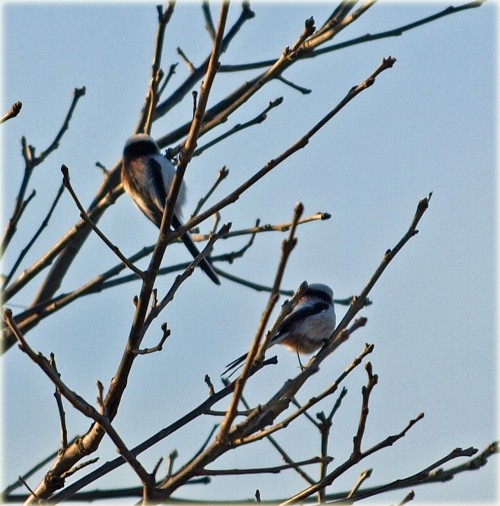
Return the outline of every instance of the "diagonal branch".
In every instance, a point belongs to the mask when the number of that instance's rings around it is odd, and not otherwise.
[[[0,124],[1,124],[17,116],[20,112],[22,108],[22,102],[18,101],[16,101],[16,102],[12,104],[8,111],[0,118]]]
[[[246,129],[252,126],[260,124],[267,119],[267,115],[270,111],[283,103],[283,97],[280,97],[273,101],[270,101],[267,107],[260,113],[252,119],[244,123],[240,124],[238,123],[229,130],[195,150],[193,156],[198,156],[208,149],[221,142],[229,137]]]
[[[20,253],[8,274],[5,278],[2,288],[4,290],[14,275],[22,261],[26,255],[40,236],[44,229],[46,228],[64,190],[64,186],[61,184],[54,200],[45,218],[33,236],[25,247]]]
[[[111,242],[97,226],[89,216],[80,202],[70,182],[69,171],[68,167],[63,164],[61,168],[63,175],[63,184],[70,194],[74,201],[80,212],[80,216],[84,221],[90,225],[92,229],[106,245],[120,260],[120,261],[140,278],[143,278],[144,273],[126,258],[121,252],[118,247],[111,243]]]
[[[169,1],[166,11],[164,13],[161,5],[157,5],[158,16],[158,20],[155,49],[154,54],[151,73],[150,83],[143,108],[137,125],[135,129],[135,133],[144,132],[150,134],[154,112],[158,102],[160,92],[159,85],[164,76],[161,67],[161,60],[166,28],[173,14],[175,5],[175,1]],[[174,72],[172,66],[167,78]]]

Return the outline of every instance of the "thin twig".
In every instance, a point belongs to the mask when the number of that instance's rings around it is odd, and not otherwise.
[[[144,273],[127,259],[121,252],[118,247],[111,242],[92,220],[89,216],[80,202],[70,182],[69,170],[67,166],[63,164],[61,168],[63,175],[63,185],[69,192],[80,212],[80,217],[91,226],[94,231],[98,236],[115,255],[120,259],[122,263],[136,274],[141,280],[144,276]]]
[[[198,148],[197,148],[193,154],[194,157],[202,154],[203,152],[231,136],[244,130],[252,126],[260,124],[267,119],[268,112],[282,104],[283,100],[283,97],[279,97],[273,101],[269,102],[268,106],[260,113],[252,119],[244,123],[240,124],[238,123],[226,132],[222,134]],[[174,148],[173,152],[175,152]]]
[[[222,166],[219,170],[217,177],[215,181],[205,196],[200,199],[198,203],[191,216],[191,218],[197,215],[214,192],[223,180],[229,175],[229,171],[226,166]],[[203,238],[208,239],[208,235]]]
[[[286,464],[290,465],[305,481],[312,485],[316,481],[299,466],[290,456],[271,434],[266,437],[266,438],[270,443],[278,452],[281,456]],[[243,395],[241,397],[241,401],[248,410],[250,409],[250,406]]]
[[[196,68],[194,65],[189,59],[184,52],[180,47],[177,47],[176,52],[177,50],[177,53],[181,58],[192,75],[196,70]]]
[[[259,468],[237,469],[216,470],[206,469],[201,470],[200,475],[207,476],[222,476],[235,475],[258,474],[278,474],[285,470],[295,469],[294,464],[283,464],[283,465]],[[295,462],[295,466],[303,466],[321,463],[323,459],[319,457],[314,457],[309,459]],[[326,460],[333,461],[331,457]]]
[[[361,445],[369,412],[369,401],[371,393],[378,381],[378,376],[372,373],[372,366],[370,362],[368,362],[365,367],[368,377],[368,384],[362,388],[362,404],[357,433],[353,439],[353,454],[357,456],[361,455]]]
[[[306,88],[302,87],[286,79],[282,76],[278,76],[276,79],[281,82],[294,89],[304,95],[310,94],[313,90]]]
[[[170,65],[168,73],[163,80],[163,81],[160,87],[157,92],[158,97],[159,99],[164,92],[173,75],[175,74],[176,70],[178,64],[176,63]]]
[[[253,227],[231,231],[227,235],[224,239],[252,234],[277,231],[278,232],[284,232],[289,231],[294,222],[290,221],[282,224],[265,224],[263,225],[257,224]],[[331,214],[324,212],[319,212],[317,213],[300,219],[297,223],[298,226],[315,221],[325,221],[331,219]],[[204,240],[208,239],[208,235],[202,234],[197,234],[196,238],[199,240]]]
[[[35,492],[31,489],[26,480],[21,476],[19,476],[18,479],[27,489],[30,493],[31,495],[37,499],[39,499]]]
[[[398,506],[402,506],[410,502],[415,498],[415,494],[413,490],[411,490],[403,499],[399,504],[398,502]]]
[[[372,473],[372,469],[369,469],[362,471],[358,478],[358,479],[353,487],[347,496],[347,499],[351,498],[359,489],[364,482],[369,478],[370,478]]]
[[[191,459],[184,464],[179,471],[179,472],[188,467],[192,464],[192,462],[196,460],[205,450],[209,444],[218,427],[218,425],[217,424],[212,427],[204,441],[200,447],[191,458]]]
[[[208,0],[203,0],[202,5],[202,10],[205,20],[205,26],[211,38],[212,42],[215,40],[215,28],[212,17]]]
[[[68,446],[66,420],[64,408],[62,402],[61,394],[57,387],[56,388],[54,394],[56,401],[60,420],[61,428],[61,438],[60,451],[64,452]],[[55,358],[55,356],[52,352],[50,355],[50,364],[53,368],[56,374],[60,377],[60,375],[57,369]]]
[[[174,450],[169,453],[168,458],[167,469],[166,476],[165,480],[171,477],[173,473],[173,470],[175,462],[178,456],[178,454],[177,450]]]
[[[99,456],[82,462],[79,464],[61,474],[61,479],[65,479],[71,476],[82,469],[97,462],[99,460]]]
[[[11,106],[7,112],[0,119],[0,124],[1,124],[17,116],[20,112],[22,108],[22,102],[18,101],[15,101]]]
[[[73,91],[73,100],[70,106],[70,108],[65,118],[62,126],[51,144],[37,157],[33,160],[34,165],[38,165],[42,163],[51,153],[57,149],[62,138],[65,133],[69,128],[69,124],[79,99],[85,95],[86,91],[85,86],[80,88],[75,88]]]
[[[317,416],[321,422],[319,427],[321,438],[321,455],[324,456],[328,455],[328,447],[330,432],[332,425],[333,417],[340,407],[343,399],[347,393],[347,390],[344,386],[339,396],[335,402],[328,416],[325,416],[323,412],[319,413]],[[320,480],[322,480],[326,477],[328,470],[328,462],[323,462],[320,467]],[[318,491],[318,499],[320,503],[324,503],[326,500],[326,489],[324,488]]]
[[[143,328],[143,332],[145,332],[151,323],[166,306],[169,303],[173,300],[175,294],[182,284],[194,271],[201,261],[209,255],[213,248],[214,243],[226,234],[230,230],[231,222],[222,226],[218,232],[212,235],[202,251],[200,253],[185,269],[182,273],[177,276],[172,286],[162,300],[152,307],[144,322]]]
[[[158,20],[155,47],[152,65],[150,81],[148,91],[146,95],[142,111],[135,129],[135,133],[143,132],[150,133],[152,124],[154,119],[154,114],[159,98],[160,92],[159,88],[161,80],[164,76],[161,66],[161,62],[164,39],[166,28],[173,14],[175,5],[175,1],[169,1],[166,11],[164,13],[161,5],[157,5],[158,16]],[[174,70],[171,66],[168,78],[169,80]],[[163,91],[164,87],[160,90]]]
[[[162,337],[157,345],[151,348],[137,349],[133,350],[133,353],[137,354],[141,354],[141,355],[153,353],[159,351],[161,351],[166,340],[170,335],[171,331],[168,329],[166,324],[165,323],[161,325],[162,333],[163,331]]]
[[[47,226],[58,203],[64,191],[64,186],[65,185],[61,184],[56,195],[54,200],[46,216],[37,230],[26,246],[22,250],[13,265],[10,271],[6,277],[3,284],[3,290],[8,285],[20,264],[26,255],[37,240],[43,231]],[[34,193],[31,194],[34,196]]]

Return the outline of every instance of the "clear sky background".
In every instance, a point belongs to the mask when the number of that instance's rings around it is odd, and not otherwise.
[[[225,164],[231,173],[210,202],[214,203],[291,145],[389,55],[398,61],[298,152],[222,213],[222,222],[232,221],[234,230],[254,225],[256,217],[267,223],[289,222],[296,201],[304,202],[306,216],[321,210],[332,214],[332,219],[303,226],[284,279],[284,288],[295,289],[303,280],[331,284],[338,299],[359,293],[377,267],[386,249],[395,245],[410,224],[419,200],[433,191],[430,207],[419,225],[420,233],[401,251],[370,294],[373,304],[362,312],[369,324],[324,363],[321,370],[298,396],[303,402],[332,382],[368,342],[376,344],[370,360],[380,380],[373,394],[365,441],[369,446],[400,430],[421,411],[426,415],[398,444],[373,456],[339,480],[330,491],[350,489],[363,469],[374,468],[368,487],[415,473],[458,447],[484,447],[497,438],[496,212],[497,6],[491,1],[479,8],[452,15],[394,38],[359,45],[294,65],[284,76],[313,92],[306,96],[275,80],[200,144],[237,123],[251,119],[280,95],[285,103],[270,113],[267,121],[217,145],[192,162],[186,175],[188,190],[187,217]],[[62,162],[70,168],[73,185],[83,203],[89,204],[103,177],[95,162],[111,168],[119,158],[126,138],[133,132],[148,84],[156,26],[156,4],[57,3],[53,4],[12,2],[3,4],[2,112],[18,99],[24,103],[20,116],[1,126],[3,138],[3,223],[10,214],[22,177],[21,135],[40,152],[51,143],[66,113],[75,87],[87,87],[59,149],[36,172],[29,187],[37,190],[1,268],[4,274],[46,213],[60,183]],[[137,359],[115,426],[131,447],[193,408],[206,397],[205,373],[216,383],[225,365],[248,348],[268,297],[225,280],[220,288],[196,271],[146,336],[144,346],[154,346],[160,337],[160,322],[167,321],[172,333],[163,352]],[[64,382],[93,403],[97,378],[107,385],[118,365],[133,316],[132,299],[141,285],[135,282],[82,299],[40,324],[28,336],[35,349],[55,354]],[[52,384],[16,347],[2,357],[4,482],[8,483],[59,447],[59,425]],[[220,61],[226,65],[275,58],[298,38],[305,19],[313,16],[319,27],[334,7],[326,3],[251,3],[257,17],[247,22]],[[163,65],[180,62],[167,93],[184,81],[188,71],[175,51],[177,45],[198,65],[211,49],[199,4],[180,2],[167,29]],[[211,485],[184,487],[176,496],[194,499],[251,498],[258,487],[263,499],[281,498],[301,490],[305,484],[293,473],[243,478],[213,478]],[[497,458],[480,471],[461,474],[449,483],[415,488],[418,502],[496,502]],[[155,242],[156,230],[124,195],[106,213],[99,226],[127,255]],[[400,4],[381,2],[337,37],[336,42],[391,29],[439,11],[449,4]],[[267,286],[272,284],[284,234],[260,234],[244,258],[221,268]],[[347,382],[348,394],[335,421],[330,453],[339,464],[351,451],[366,374],[360,367]],[[187,461],[205,440],[215,420],[203,418],[147,452],[140,460],[151,469],[157,459],[177,448],[179,465]],[[62,285],[63,293],[76,288],[118,262],[94,235],[88,240]],[[280,348],[278,366],[267,368],[251,380],[246,396],[252,404],[266,401],[284,380],[298,373],[296,357]],[[66,193],[53,220],[21,268],[31,265],[78,220],[78,211]],[[296,459],[310,458],[319,452],[319,437],[305,420],[277,437]],[[280,458],[265,441],[254,447],[230,452],[212,468],[279,465]],[[189,99],[155,124],[151,133],[158,138],[191,118]],[[216,76],[211,105],[260,71]],[[134,474],[123,467],[90,488],[138,485]],[[90,422],[66,406],[69,435],[85,433]],[[11,300],[14,313],[30,304],[38,283]],[[164,265],[188,259],[184,248],[176,246],[167,250]],[[215,254],[240,249],[246,237],[217,243]],[[117,454],[107,439],[100,450],[101,463]],[[385,504],[400,502],[407,490],[382,497]],[[158,291],[167,291],[173,278],[159,278]],[[229,27],[240,13],[239,3],[230,8]],[[339,321],[347,309],[337,306]]]

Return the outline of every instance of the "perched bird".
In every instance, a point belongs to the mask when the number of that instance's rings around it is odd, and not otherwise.
[[[159,228],[161,224],[166,199],[175,174],[175,167],[167,158],[161,155],[158,145],[153,138],[146,134],[135,134],[127,140],[123,151],[121,178],[125,189],[142,212]],[[183,181],[182,183],[172,219],[172,226],[174,230],[182,226],[181,218],[181,209],[184,204],[186,189]],[[204,257],[199,264],[201,268],[216,285],[221,283],[208,259]],[[195,259],[200,252],[187,232],[180,237],[189,251]]]
[[[333,299],[333,291],[329,286],[318,283],[309,285],[306,291],[298,300],[293,309],[283,321],[276,334],[269,343],[269,347],[279,343],[297,353],[311,353],[319,349],[335,330],[336,320]],[[222,375],[226,375],[230,371],[239,367],[247,359],[247,353],[227,365]]]

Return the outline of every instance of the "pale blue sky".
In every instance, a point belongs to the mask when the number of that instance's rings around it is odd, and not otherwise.
[[[252,225],[258,216],[265,223],[289,222],[295,202],[303,201],[306,216],[322,210],[333,214],[331,220],[300,227],[298,244],[285,275],[284,287],[294,289],[303,281],[330,283],[339,299],[360,292],[379,263],[385,250],[395,245],[410,223],[419,200],[433,190],[430,208],[421,221],[418,234],[395,259],[372,292],[373,305],[362,312],[369,323],[324,364],[320,372],[299,396],[303,401],[330,383],[369,342],[376,344],[371,360],[380,379],[374,393],[365,444],[372,444],[401,429],[422,410],[426,416],[402,441],[368,460],[339,481],[334,490],[350,489],[362,469],[375,468],[368,487],[415,473],[458,446],[482,448],[498,437],[496,413],[497,326],[496,321],[496,68],[497,6],[488,1],[483,7],[456,14],[396,37],[352,47],[293,66],[284,76],[313,92],[305,96],[278,82],[272,82],[214,134],[254,117],[271,100],[283,95],[284,104],[270,113],[267,121],[205,152],[188,167],[188,216],[223,164],[231,173],[210,202],[214,203],[297,140],[355,85],[363,80],[390,54],[398,62],[349,105],[299,152],[222,213],[222,222],[232,221],[234,230]],[[4,273],[40,222],[58,188],[62,162],[70,168],[73,185],[83,203],[89,203],[102,179],[96,160],[110,168],[119,158],[125,139],[132,133],[147,89],[156,25],[156,4],[82,3],[32,4],[11,2],[3,6],[3,112],[16,100],[24,102],[20,116],[3,125],[3,222],[9,214],[22,177],[21,135],[40,152],[52,141],[70,104],[73,87],[87,86],[61,147],[36,171],[30,187],[37,190],[1,268]],[[147,347],[157,343],[160,323],[167,320],[172,332],[164,352],[138,359],[115,426],[131,447],[190,410],[206,396],[205,372],[216,381],[225,364],[246,350],[253,336],[267,297],[226,281],[218,288],[197,271],[145,338]],[[34,347],[47,354],[55,352],[64,381],[90,401],[95,399],[95,381],[109,382],[119,362],[133,314],[132,298],[140,288],[137,282],[80,300],[27,334]],[[49,380],[16,348],[2,358],[4,374],[4,471],[7,484],[58,447],[58,418]],[[247,23],[221,60],[224,65],[274,58],[295,41],[307,17],[314,16],[318,27],[333,8],[327,3],[266,4],[251,3],[257,17]],[[167,31],[163,61],[165,67],[180,60],[174,49],[179,45],[196,65],[210,50],[200,6],[180,1]],[[496,460],[479,472],[465,473],[446,484],[415,488],[418,504],[433,501],[494,502]],[[100,222],[101,229],[128,255],[155,241],[156,232],[126,197],[121,197]],[[441,10],[449,4],[398,4],[381,2],[340,35],[337,41],[394,28]],[[284,236],[262,233],[246,256],[224,270],[271,285]],[[349,392],[337,420],[331,445],[337,464],[350,454],[365,374],[360,367],[347,384]],[[96,237],[91,237],[65,280],[61,291],[70,291],[118,262]],[[141,461],[149,466],[176,447],[182,464],[199,448],[214,421],[204,418],[146,453]],[[266,500],[303,489],[304,483],[291,472],[287,475],[240,478],[234,498],[251,498],[257,486]],[[296,357],[278,349],[279,366],[263,371],[250,383],[246,397],[253,403],[264,402],[284,379],[297,373]],[[22,268],[29,266],[76,222],[79,215],[69,196],[64,194],[57,214]],[[257,447],[229,453],[214,468],[280,464],[279,457],[264,441]],[[279,438],[298,460],[317,453],[320,439],[304,421]],[[178,493],[181,498],[227,499],[233,478],[214,478],[210,486],[191,486]],[[153,125],[153,135],[159,137],[189,119],[192,107],[189,100]],[[212,105],[256,72],[216,77]],[[90,488],[137,484],[134,474],[122,468]],[[90,422],[67,406],[69,434],[84,432]],[[11,301],[21,307],[30,304],[37,283]],[[245,240],[218,242],[215,254],[240,248]],[[168,93],[186,78],[187,68],[180,61]],[[187,259],[182,247],[168,251],[165,263]],[[101,461],[116,456],[111,443],[104,442]],[[384,503],[399,503],[406,491],[384,496]],[[172,278],[159,278],[159,291],[169,288]],[[231,6],[229,24],[239,15],[240,5]]]

